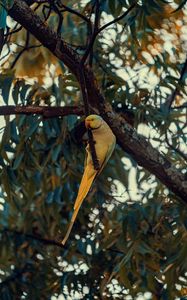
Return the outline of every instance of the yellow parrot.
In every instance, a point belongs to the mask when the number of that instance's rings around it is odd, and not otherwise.
[[[83,201],[87,195],[94,180],[96,175],[100,174],[110,157],[115,147],[116,142],[116,138],[112,131],[106,122],[98,115],[93,114],[88,116],[85,120],[85,124],[86,128],[92,129],[93,139],[95,143],[95,147],[97,158],[99,162],[99,170],[95,170],[94,168],[91,154],[89,144],[88,144],[86,148],[87,156],[86,154],[84,173],[80,185],[77,197],[75,201],[74,207],[74,211],[66,234],[62,242],[63,246],[65,244],[68,238],[77,215],[81,205]]]

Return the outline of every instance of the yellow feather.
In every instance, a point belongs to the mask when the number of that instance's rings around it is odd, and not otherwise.
[[[89,191],[95,177],[97,173],[98,172],[94,170],[92,165],[88,165],[85,169],[81,182],[79,190],[77,197],[75,201],[74,207],[74,211],[66,234],[62,242],[63,246],[65,244],[68,238],[74,223],[80,208],[83,201],[87,195]]]
[[[85,122],[86,126],[88,126],[93,129],[93,137],[95,142],[95,148],[98,160],[99,160],[100,168],[97,172],[94,168],[90,151],[89,144],[86,148],[87,154],[84,173],[80,185],[79,190],[74,206],[74,211],[66,234],[62,242],[63,246],[65,244],[68,238],[76,218],[83,201],[87,195],[96,176],[99,175],[106,164],[112,153],[115,147],[116,139],[110,128],[104,120],[99,116],[95,115],[91,115],[86,118]]]

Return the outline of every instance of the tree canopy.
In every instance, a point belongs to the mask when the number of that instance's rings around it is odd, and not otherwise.
[[[186,54],[187,44],[187,18],[186,1],[180,0],[101,0],[68,1],[56,0],[20,0],[8,1],[0,0],[0,4],[8,13],[6,28],[1,29],[0,50],[3,46],[0,59],[1,121],[0,168],[1,195],[0,200],[0,294],[1,300],[14,299],[136,299],[171,300],[187,298],[187,172],[187,90],[186,86],[187,66]],[[117,144],[114,152],[103,172],[97,179],[82,206],[72,232],[64,247],[61,242],[67,229],[83,171],[86,144],[84,119],[90,112],[101,115],[117,137]]]

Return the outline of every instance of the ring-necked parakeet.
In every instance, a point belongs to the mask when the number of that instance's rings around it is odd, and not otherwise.
[[[94,114],[88,116],[85,120],[85,127],[91,129],[93,134],[93,139],[95,143],[95,148],[100,167],[98,171],[94,169],[89,143],[86,148],[87,156],[86,154],[84,173],[80,185],[77,197],[75,201],[74,207],[74,211],[66,234],[62,242],[63,246],[68,238],[77,215],[81,205],[83,201],[87,195],[93,182],[95,178],[103,169],[110,157],[115,147],[116,141],[115,136],[110,128],[106,122],[99,116]]]

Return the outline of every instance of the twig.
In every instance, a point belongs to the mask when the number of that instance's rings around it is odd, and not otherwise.
[[[104,25],[100,28],[98,29],[97,34],[97,35],[102,31],[108,27],[124,18],[135,6],[136,6],[137,2],[136,0],[129,8],[130,9],[128,9],[120,16],[116,18],[108,23]]]
[[[4,60],[10,53],[11,52],[10,49],[9,45],[7,46],[8,48],[8,52],[1,57],[0,56],[0,61]]]
[[[93,33],[88,46],[81,60],[81,63],[84,64],[87,58],[90,53],[91,52],[93,51],[93,47],[97,34],[98,30],[99,18],[99,8],[100,4],[98,0],[96,0],[96,8],[95,15],[94,28]],[[91,65],[92,63],[92,59],[91,57],[90,64]]]
[[[18,54],[13,62],[11,66],[11,69],[13,69],[18,60],[24,52],[30,50],[31,49],[38,48],[42,46],[42,44],[38,44],[40,45],[34,45],[27,47],[23,48]],[[20,47],[21,47],[21,45],[17,45]]]
[[[67,11],[79,17],[89,24],[90,24],[90,20],[88,18],[77,11],[65,5],[59,0],[57,3],[58,6],[65,9]]]
[[[24,27],[20,26],[16,29],[14,29],[10,31],[5,34],[4,33],[4,37],[7,37],[11,35],[20,31],[20,30]]]
[[[2,28],[0,28],[0,55],[2,50],[2,49],[4,45],[4,29]]]
[[[90,19],[85,16],[77,11],[69,7],[62,3],[61,2],[60,0],[57,1],[57,6],[60,6],[58,7],[63,8],[63,11],[61,9],[61,12],[64,12],[67,11],[77,16],[87,23],[88,37],[91,33],[92,35],[92,25]]]
[[[51,10],[50,6],[44,5],[42,9],[42,13],[44,18],[45,23],[47,21],[50,15],[51,11]],[[45,14],[45,10],[46,8],[49,9],[47,15]]]
[[[182,109],[187,108],[187,103],[184,104],[179,106],[175,106],[170,109],[174,109],[172,110],[176,109]]]
[[[48,0],[49,2],[50,7],[49,8],[51,7],[53,10],[58,16],[58,21],[57,34],[60,35],[61,29],[63,22],[63,17],[61,13],[61,12],[58,7],[55,3],[56,2],[52,0]]]
[[[166,142],[166,143],[170,148],[176,152],[187,162],[187,155],[181,151],[177,148],[176,148],[171,144],[170,143],[168,137],[167,132],[165,132]]]
[[[170,110],[172,105],[174,101],[176,96],[180,94],[179,87],[176,87],[172,94],[170,95],[166,101],[165,106]],[[184,76],[187,71],[187,57],[186,60],[182,68],[178,82],[178,86],[179,85],[182,83],[183,79]]]
[[[13,69],[16,63],[25,50],[29,49],[28,48],[29,43],[30,33],[27,31],[26,39],[25,44],[25,48],[21,50],[13,62],[11,66],[11,69]]]
[[[82,58],[82,64],[84,64],[87,58],[91,51],[92,51],[95,40],[98,34],[109,26],[117,22],[122,19],[136,6],[137,2],[134,2],[127,11],[126,11],[120,16],[116,18],[110,22],[106,24],[99,28],[98,29],[99,15],[99,1],[97,0],[96,5],[95,22],[94,27],[94,31],[91,38],[90,42]]]
[[[51,245],[59,247],[64,249],[65,248],[62,244],[62,243],[52,239],[48,239],[44,238],[41,237],[36,235],[30,234],[15,230],[9,229],[4,229],[3,231],[11,234],[25,236],[27,238],[31,239],[36,240],[46,245]]]

